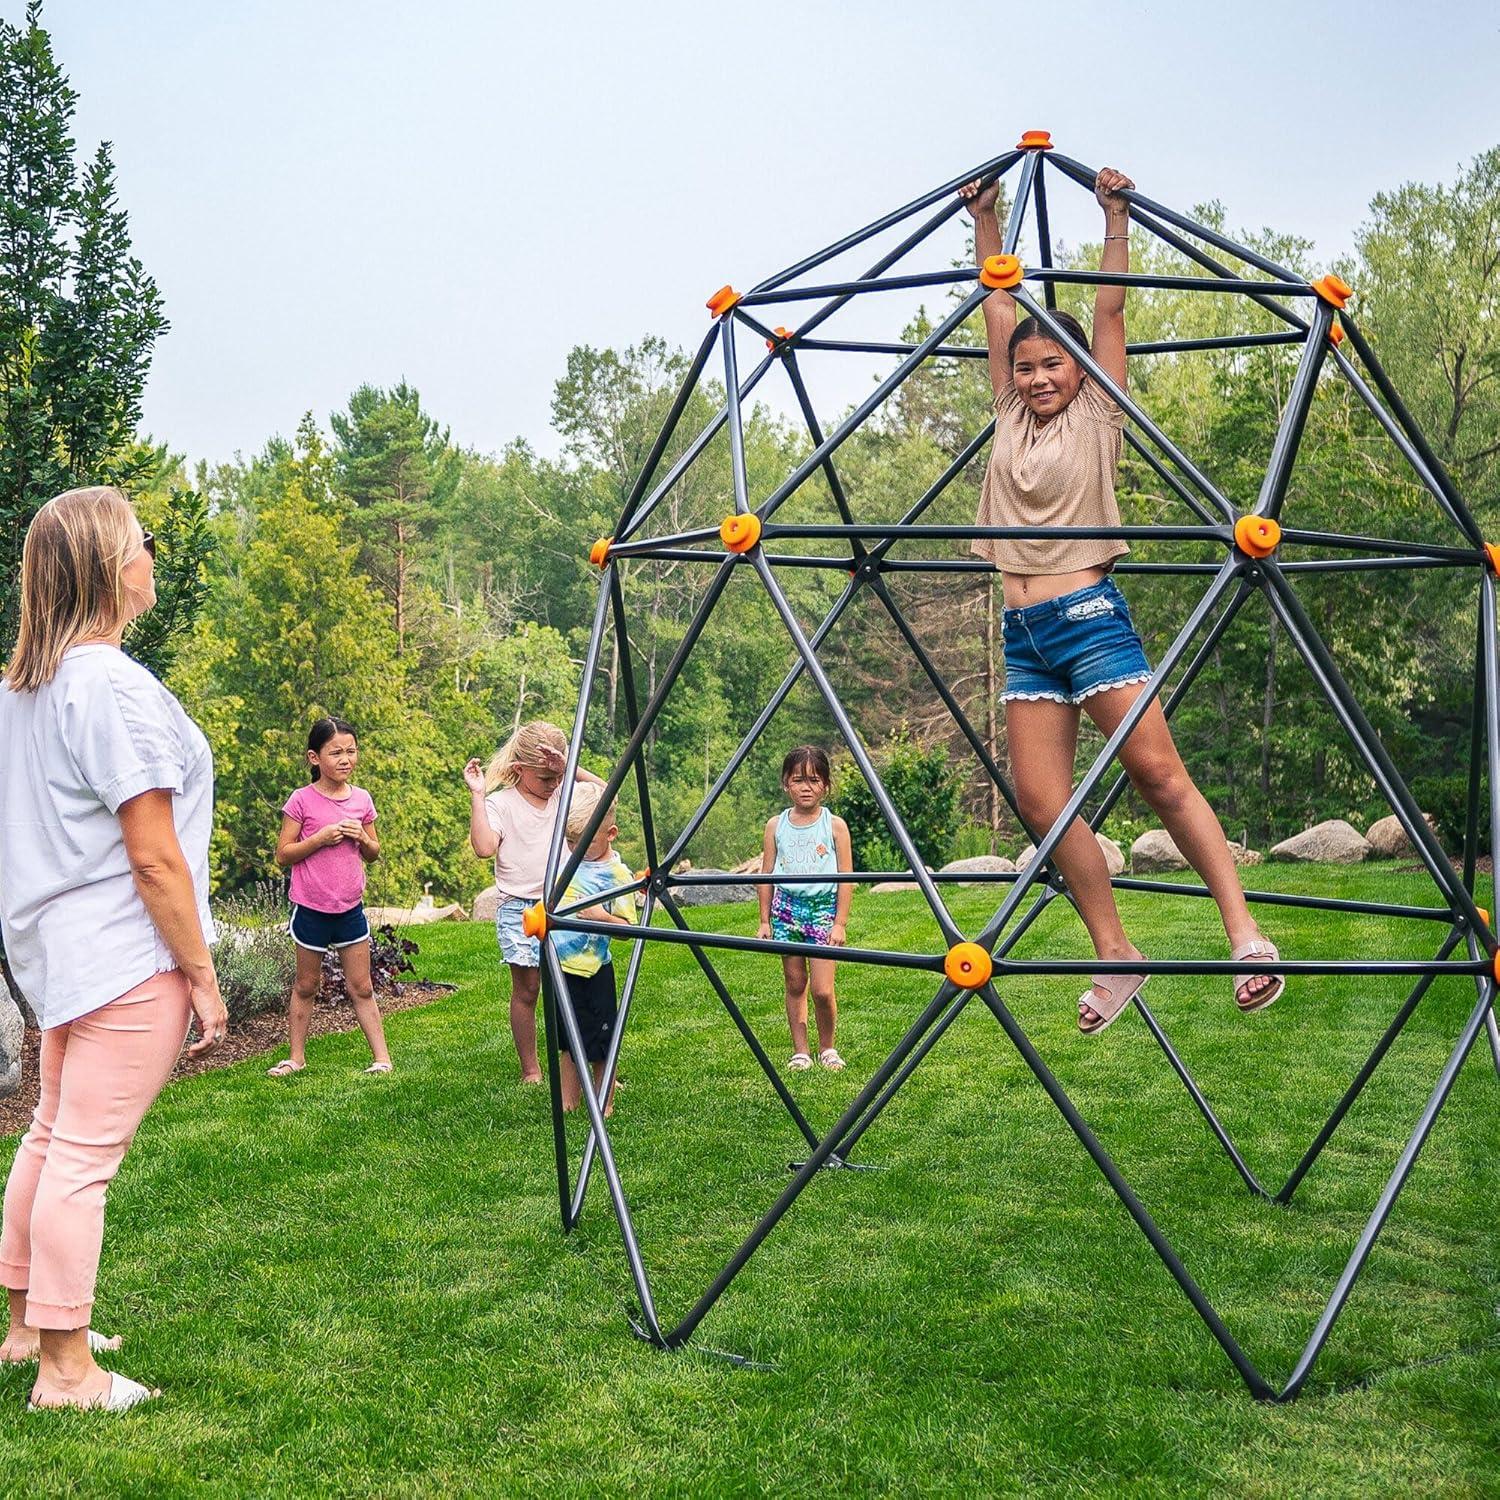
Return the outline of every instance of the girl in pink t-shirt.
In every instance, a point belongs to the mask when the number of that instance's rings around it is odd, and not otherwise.
[[[524,1084],[541,1084],[542,1076],[537,1050],[535,1013],[540,984],[540,945],[521,928],[525,909],[541,899],[547,853],[561,803],[561,784],[566,766],[567,741],[561,730],[544,720],[523,723],[485,767],[477,758],[469,760],[462,773],[470,794],[470,843],[477,857],[494,860],[495,882],[501,897],[496,916],[498,944],[511,973],[510,1022]],[[580,767],[575,780],[603,784],[598,777]]]
[[[377,815],[370,795],[350,782],[359,756],[354,727],[340,718],[324,717],[315,722],[309,734],[306,754],[311,782],[297,789],[286,802],[275,856],[278,864],[291,867],[291,917],[288,929],[296,945],[296,970],[289,1005],[290,1056],[267,1071],[271,1077],[284,1077],[304,1069],[306,1038],[320,986],[324,953],[337,952],[357,1019],[374,1056],[367,1073],[389,1073],[392,1067],[371,979],[370,931],[362,904],[367,864],[379,857],[379,842],[373,827]]]

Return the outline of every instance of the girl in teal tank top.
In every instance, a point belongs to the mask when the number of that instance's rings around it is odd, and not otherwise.
[[[852,850],[847,824],[822,805],[830,790],[831,773],[827,753],[815,746],[801,746],[787,754],[782,766],[782,784],[793,805],[769,819],[764,830],[762,873],[797,877],[784,884],[762,884],[759,888],[761,915],[759,938],[827,947],[844,946],[852,884],[813,878],[852,870]],[[799,1071],[813,1066],[807,1040],[807,996],[811,988],[816,1016],[821,1065],[834,1071],[846,1066],[834,1045],[837,1010],[834,986],[835,961],[795,954],[782,956],[786,993],[786,1011],[794,1051],[787,1067]]]

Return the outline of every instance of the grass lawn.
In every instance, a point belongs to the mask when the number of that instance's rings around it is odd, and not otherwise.
[[[1281,1408],[1256,1404],[987,1012],[973,1003],[859,1148],[882,1172],[821,1174],[700,1327],[696,1343],[750,1355],[774,1369],[739,1369],[699,1349],[666,1356],[635,1341],[622,1315],[632,1291],[601,1175],[578,1233],[560,1237],[545,1092],[517,1087],[492,932],[466,924],[423,931],[421,969],[461,991],[387,1022],[398,1073],[365,1079],[358,1035],[315,1041],[305,1075],[274,1085],[255,1061],[171,1086],[149,1117],[111,1197],[96,1324],[128,1336],[117,1367],[167,1389],[165,1400],[120,1418],[25,1416],[26,1372],[0,1370],[0,1491],[110,1495],[235,1494],[1023,1492],[1197,1494],[1500,1493],[1500,1085],[1481,1039],[1301,1402]],[[1134,1014],[1093,1042],[1073,1030],[1075,985],[1066,979],[1007,985],[1005,998],[1252,1357],[1276,1380],[1293,1362],[1475,996],[1471,982],[1436,985],[1288,1210],[1250,1198]],[[628,1036],[614,1140],[664,1323],[684,1312],[784,1183],[801,1140],[684,948],[651,952]],[[1413,982],[1302,979],[1264,1016],[1239,1018],[1225,977],[1151,981],[1150,1002],[1253,1167],[1278,1186]],[[932,993],[929,976],[843,966],[839,981],[845,1074],[795,1074],[792,1087],[816,1127],[830,1124]],[[1432,956],[1444,927],[1272,910],[1265,923],[1288,956]],[[1122,901],[1134,937],[1153,955],[1220,956],[1206,903],[1134,895]],[[1253,871],[1258,886],[1433,904],[1422,875],[1287,867]],[[787,1056],[777,965],[726,954],[720,968],[775,1059]],[[858,895],[852,941],[937,949],[919,897]],[[1058,902],[1016,956],[1086,956],[1077,920]],[[993,898],[978,889],[952,894],[959,923],[975,931]],[[750,913],[721,907],[699,918],[743,932]]]

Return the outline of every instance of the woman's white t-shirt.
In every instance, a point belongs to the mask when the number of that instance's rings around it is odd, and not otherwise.
[[[206,942],[215,935],[208,909],[208,853],[213,811],[213,766],[208,742],[171,693],[149,672],[110,644],[89,644],[69,649],[52,681],[29,693],[0,684],[0,927],[11,972],[44,1030],[88,1014],[176,963],[135,888],[118,815],[119,806],[149,789],[172,791],[174,824],[191,876]]]

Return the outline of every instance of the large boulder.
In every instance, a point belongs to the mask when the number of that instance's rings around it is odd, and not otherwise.
[[[497,887],[492,885],[485,890],[477,894],[470,903],[470,917],[472,921],[493,924],[503,899]]]
[[[1108,872],[1112,878],[1124,873],[1126,866],[1125,855],[1119,844],[1101,833],[1096,833],[1095,837],[1104,856]]]
[[[424,925],[447,920],[464,920],[466,915],[461,905],[453,904],[439,907],[434,904],[419,903],[410,908],[372,907],[365,908],[367,918],[372,929],[387,925],[395,926]]]
[[[713,905],[740,902],[753,902],[757,900],[757,887],[751,883],[734,882],[722,884],[704,885],[686,885],[672,888],[672,898],[680,906],[692,906]],[[725,872],[706,867],[691,871],[696,875],[715,875],[736,872]]]
[[[1242,844],[1232,841],[1228,841],[1228,848],[1234,863],[1238,866],[1250,866],[1262,864],[1265,856],[1259,851],[1253,850]]]
[[[1280,861],[1352,864],[1364,861],[1372,853],[1371,846],[1359,832],[1344,820],[1331,818],[1271,847],[1269,859]]]
[[[982,855],[952,861],[942,867],[943,873],[963,873],[986,874],[1014,873],[1018,867],[1013,861],[1002,856],[990,855]],[[988,881],[961,881],[957,883],[963,887],[994,884]]]
[[[13,1094],[20,1088],[24,1021],[20,1007],[14,999],[2,972],[0,972],[0,1099]]]
[[[1015,861],[1015,868],[1017,872],[1022,872],[1029,866],[1036,854],[1036,848],[1034,844],[1028,843],[1018,854]]]
[[[1189,868],[1188,862],[1178,849],[1171,837],[1164,829],[1152,829],[1141,835],[1132,844],[1130,854],[1130,866],[1133,874],[1138,875],[1177,871]]]
[[[1370,826],[1365,837],[1376,856],[1390,858],[1414,856],[1416,852],[1415,848],[1398,818],[1393,814],[1378,820]],[[1423,818],[1436,838],[1439,832],[1432,814],[1424,813]]]
[[[921,887],[914,881],[884,881],[872,885],[869,889],[872,894],[884,894],[919,891]]]

